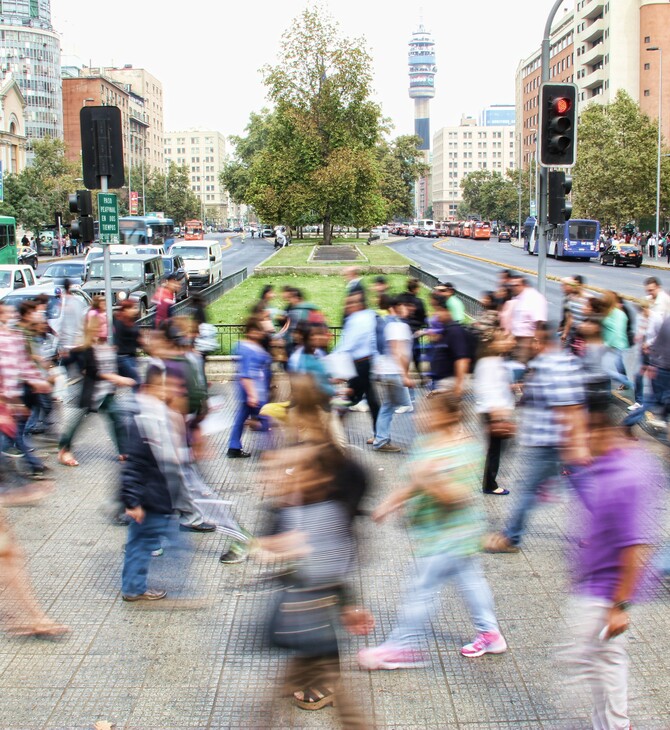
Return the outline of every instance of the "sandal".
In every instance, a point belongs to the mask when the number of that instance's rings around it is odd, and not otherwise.
[[[495,533],[489,535],[485,538],[483,548],[486,553],[517,553],[521,550],[509,541],[507,537],[499,533]]]
[[[79,463],[72,454],[71,452],[61,450],[58,454],[58,462],[63,465],[70,467],[75,467],[79,466]]]
[[[8,632],[11,636],[18,637],[53,638],[61,638],[70,632],[70,628],[64,625],[58,624],[48,619],[45,619],[32,625],[18,626],[9,629]]]
[[[335,706],[335,694],[332,689],[323,687],[323,691],[316,687],[311,687],[304,691],[294,692],[293,696],[295,704],[302,709],[307,710],[319,710],[328,705]],[[299,695],[303,696],[300,699]]]
[[[483,490],[485,495],[486,494],[502,496],[509,495],[509,490],[498,486],[495,489],[491,490]]]

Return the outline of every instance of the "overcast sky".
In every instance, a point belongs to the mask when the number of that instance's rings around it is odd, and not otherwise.
[[[242,133],[251,111],[258,111],[266,102],[259,67],[277,62],[282,34],[307,5],[306,0],[183,0],[171,3],[148,0],[115,0],[109,3],[51,0],[54,29],[61,34],[63,53],[77,55],[85,64],[145,67],[163,83],[166,131],[198,127],[218,130],[225,135]],[[539,46],[552,0],[423,0],[419,3],[397,3],[386,0],[332,0],[324,5],[348,36],[364,36],[373,59],[376,97],[395,125],[394,134],[413,133],[413,103],[408,96],[407,43],[421,16],[435,38],[437,59],[436,96],[431,103],[432,130],[458,123],[462,114],[477,115],[488,104],[514,103],[514,76],[519,61]]]

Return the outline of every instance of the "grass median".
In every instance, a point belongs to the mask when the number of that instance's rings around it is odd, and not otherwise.
[[[332,246],[337,249],[337,245],[358,246],[361,252],[367,259],[350,262],[331,262],[325,261],[313,262],[309,261],[309,257],[314,247],[323,242],[311,240],[307,241],[295,240],[287,247],[280,250],[273,256],[265,261],[259,268],[282,266],[308,266],[312,264],[322,266],[342,267],[356,265],[363,267],[367,265],[378,266],[405,266],[413,263],[404,256],[385,245],[378,244],[367,246],[364,239],[339,239]]]

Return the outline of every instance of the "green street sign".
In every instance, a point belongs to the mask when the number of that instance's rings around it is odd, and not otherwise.
[[[119,239],[118,202],[116,194],[110,193],[98,193],[98,204],[99,230],[101,242],[106,243],[118,243]]]

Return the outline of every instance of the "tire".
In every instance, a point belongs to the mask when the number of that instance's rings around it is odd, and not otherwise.
[[[615,259],[614,259],[613,264],[616,268],[617,267],[620,265],[618,261]]]
[[[637,268],[640,268],[641,267],[641,263],[639,263],[635,264],[636,269]]]
[[[605,259],[602,257],[601,256],[600,261],[601,265],[604,266],[606,265]]]

